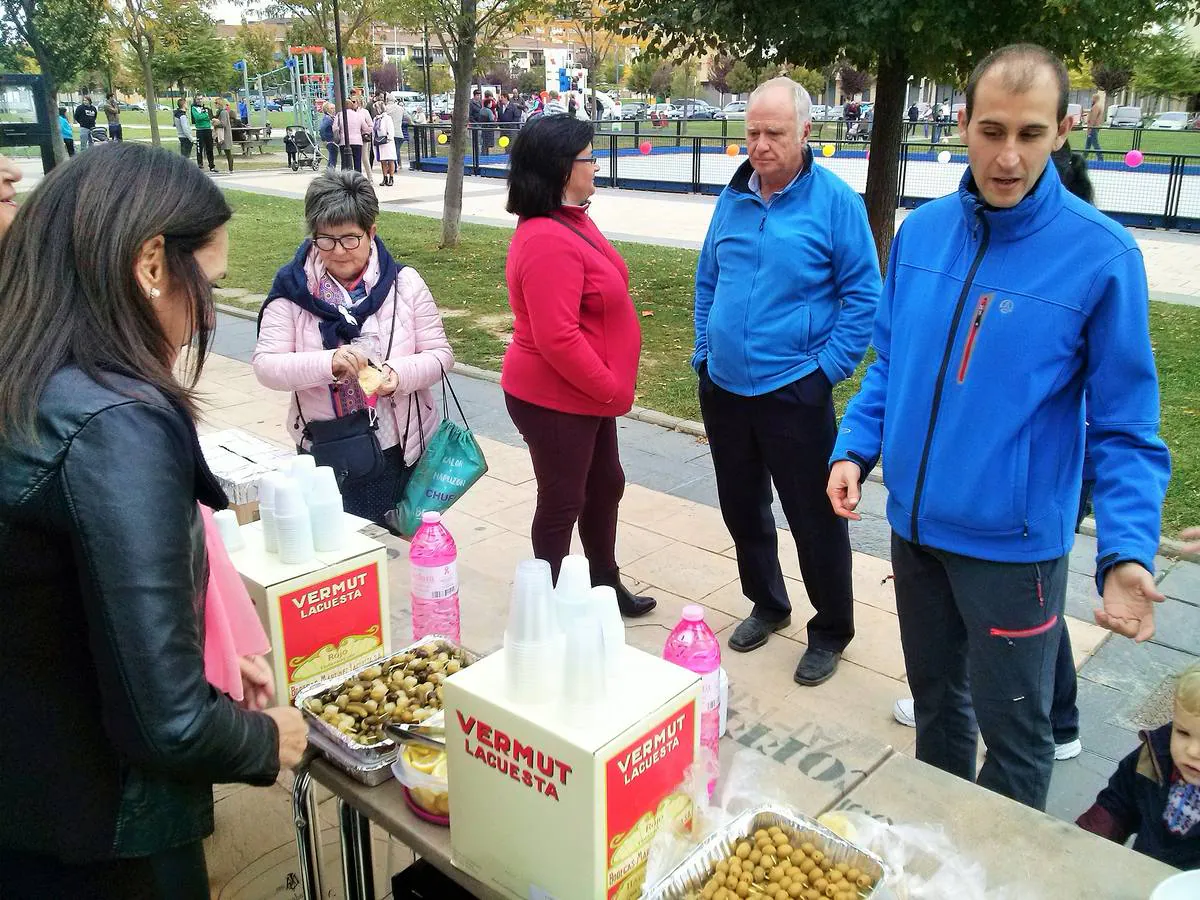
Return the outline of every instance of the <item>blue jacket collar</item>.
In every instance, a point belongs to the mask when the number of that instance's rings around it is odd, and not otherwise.
[[[754,170],[750,161],[746,160],[735,173],[729,184],[730,191],[744,196],[736,199],[752,197],[762,202],[761,197],[749,188],[749,182]],[[775,196],[780,196],[787,193],[811,174],[813,163],[813,154],[810,147],[806,146],[803,151],[802,167],[797,176],[782,190]]]
[[[970,168],[965,171],[958,189],[958,195],[968,227],[973,225],[979,212],[987,219],[991,240],[1014,241],[1022,239],[1041,229],[1055,217],[1063,205],[1063,195],[1065,191],[1054,165],[1048,161],[1044,171],[1032,190],[1014,207],[1007,209],[991,208],[979,195]]]

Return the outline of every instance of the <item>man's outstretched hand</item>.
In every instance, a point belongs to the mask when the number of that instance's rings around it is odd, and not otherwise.
[[[1117,634],[1132,638],[1139,643],[1150,639],[1154,634],[1154,603],[1163,601],[1164,597],[1156,588],[1153,575],[1138,563],[1126,562],[1114,566],[1105,576],[1101,609],[1094,610],[1094,617],[1097,624]]]

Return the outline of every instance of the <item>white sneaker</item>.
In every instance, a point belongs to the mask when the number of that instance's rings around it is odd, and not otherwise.
[[[1081,742],[1078,738],[1070,742],[1062,744],[1056,744],[1054,755],[1055,760],[1059,761],[1072,759],[1079,756],[1082,750],[1082,746]]]
[[[915,704],[913,698],[902,698],[895,701],[893,708],[893,715],[896,721],[901,724],[906,726],[915,728],[916,723],[915,716]]]

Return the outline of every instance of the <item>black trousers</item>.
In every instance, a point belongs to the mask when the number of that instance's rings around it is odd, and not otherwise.
[[[534,556],[549,563],[556,580],[563,558],[569,554],[573,529],[578,522],[580,539],[590,564],[593,584],[612,584],[617,574],[615,547],[619,503],[626,483],[619,457],[615,418],[571,414],[528,403],[505,392],[505,402],[511,418],[529,447],[538,490],[531,534]]]
[[[199,167],[203,168],[203,159],[207,156],[208,168],[211,170],[215,169],[214,156],[214,148],[213,133],[212,129],[196,129],[195,133],[196,137],[196,143],[197,163]]]
[[[75,146],[72,138],[64,138],[64,147],[67,153],[68,157],[73,157],[75,154]]]
[[[900,630],[908,680],[915,702],[917,759],[969,780],[976,781],[977,736],[980,732],[989,751],[976,783],[1034,808],[1044,809],[1053,765],[1054,744],[1051,711],[1062,638],[1068,557],[1034,563],[1006,563],[987,561],[917,545],[892,534],[892,558]]]
[[[0,849],[0,896],[8,900],[49,900],[53,898],[86,898],[90,900],[208,900],[210,894],[203,845],[198,841],[142,858],[121,859],[79,864],[67,864],[53,857]]]
[[[830,382],[820,370],[766,395],[747,397],[728,392],[713,383],[702,365],[699,390],[700,404],[714,465],[721,512],[735,544],[742,591],[753,604],[755,616],[774,623],[791,614],[791,608],[779,562],[776,525],[771,508],[773,483],[796,544],[803,582],[816,614],[807,624],[809,647],[841,652],[854,636],[851,554],[847,523],[835,515],[826,494],[828,462],[837,434]]]

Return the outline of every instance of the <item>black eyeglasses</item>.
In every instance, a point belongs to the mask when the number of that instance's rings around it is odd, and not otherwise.
[[[586,163],[594,165],[598,163],[598,159],[594,156],[590,156],[588,157],[577,157],[574,159],[574,163]]]
[[[358,248],[365,236],[361,235],[347,235],[339,237],[329,236],[322,236],[315,237],[314,242],[319,249],[323,251],[332,251],[339,245],[347,250],[354,250]]]

